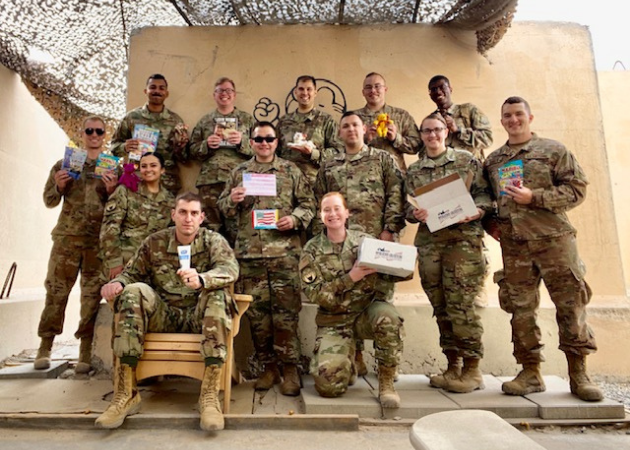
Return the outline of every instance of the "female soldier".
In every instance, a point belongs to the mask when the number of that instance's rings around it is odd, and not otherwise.
[[[379,400],[384,408],[397,408],[400,404],[400,399],[394,388],[394,377],[402,348],[403,321],[393,305],[384,301],[377,301],[376,283],[378,279],[374,269],[358,266],[357,253],[362,239],[370,236],[362,232],[345,229],[349,213],[344,197],[338,192],[330,192],[323,196],[321,202],[321,219],[326,229],[308,242],[303,249],[300,262],[300,272],[303,289],[308,299],[318,305],[316,323],[318,327],[315,348],[311,367],[317,392],[324,397],[336,397],[342,395],[357,377],[354,365],[355,339],[373,339],[375,344],[375,357],[378,362]]]
[[[107,202],[100,234],[101,249],[106,277],[110,280],[122,272],[124,266],[147,236],[168,226],[171,222],[171,210],[174,205],[174,196],[160,184],[161,177],[165,172],[162,154],[150,152],[143,155],[139,161],[141,179],[136,192],[122,185],[118,186]]]
[[[447,125],[440,114],[435,113],[426,117],[422,122],[420,129],[421,138],[426,148],[426,155],[409,167],[405,182],[406,192],[412,193],[418,188],[457,172],[467,183],[478,212],[474,217],[468,217],[458,223],[431,233],[426,225],[428,211],[408,205],[407,220],[413,223],[420,221],[415,239],[419,257],[419,270],[422,286],[433,307],[440,334],[440,345],[448,361],[448,368],[443,374],[431,377],[430,385],[454,392],[469,392],[484,388],[482,374],[478,366],[483,354],[482,336],[483,328],[474,307],[474,300],[484,280],[485,262],[482,251],[483,231],[480,220],[484,213],[491,208],[488,186],[482,175],[482,165],[470,152],[446,147],[445,140],[448,134]],[[464,362],[463,371],[460,366],[462,357]]]

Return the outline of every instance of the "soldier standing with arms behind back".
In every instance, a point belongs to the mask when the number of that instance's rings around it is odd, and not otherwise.
[[[586,355],[595,352],[597,348],[593,333],[586,321],[586,307],[593,293],[584,278],[585,269],[577,250],[575,228],[570,224],[566,212],[583,202],[586,194],[587,179],[575,157],[559,142],[539,137],[529,129],[533,118],[529,104],[522,97],[509,97],[503,104],[501,110],[501,122],[508,134],[508,141],[500,148],[489,155],[484,164],[485,175],[489,179],[498,208],[497,214],[486,221],[486,231],[501,243],[505,278],[499,281],[499,298],[502,309],[511,314],[512,336],[516,361],[524,367],[514,380],[502,384],[502,391],[510,395],[522,395],[545,391],[546,387],[540,371],[540,363],[545,360],[542,353],[541,330],[535,322],[540,301],[539,293],[540,281],[544,281],[556,309],[556,318],[559,329],[559,348],[566,354],[572,394],[585,401],[597,401],[603,398],[601,390],[591,381],[586,372]],[[519,165],[522,169],[522,176],[502,177],[499,171],[518,173]]]

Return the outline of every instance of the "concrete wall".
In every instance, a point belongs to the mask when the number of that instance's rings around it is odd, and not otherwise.
[[[11,300],[0,300],[0,359],[27,348],[37,346],[36,328],[43,304],[43,286],[50,249],[52,244],[50,233],[56,222],[60,209],[49,210],[44,206],[42,198],[43,188],[51,166],[61,157],[68,138],[38,102],[32,97],[17,74],[0,65],[0,125],[0,211],[0,287],[4,281],[11,264],[17,262],[17,271],[11,294]],[[73,327],[78,321],[78,314],[71,313],[67,320]],[[73,298],[68,308],[78,312],[78,302]],[[66,328],[65,338],[71,336],[73,331]]]

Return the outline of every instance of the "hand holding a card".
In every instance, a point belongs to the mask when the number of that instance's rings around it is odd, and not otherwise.
[[[238,203],[242,202],[245,198],[246,194],[246,188],[241,186],[237,186],[239,187],[232,188],[230,192],[230,199],[231,199],[233,203]]]
[[[291,230],[295,228],[294,218],[291,216],[285,216],[281,218],[276,222],[276,226],[279,231],[286,231]]]

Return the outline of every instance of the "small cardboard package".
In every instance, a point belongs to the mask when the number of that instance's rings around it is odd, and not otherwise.
[[[413,273],[415,266],[417,255],[417,250],[415,246],[402,244],[370,238],[364,238],[359,248],[358,257],[359,265],[373,268],[382,273],[403,277],[408,277]]]

